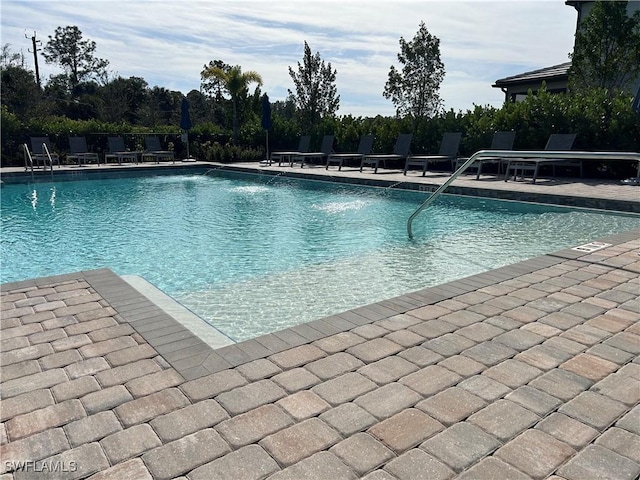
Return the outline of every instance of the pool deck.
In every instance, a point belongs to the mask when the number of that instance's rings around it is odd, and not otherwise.
[[[602,244],[564,250],[376,303],[236,344],[214,348],[110,269],[100,269],[1,285],[0,356],[0,480],[33,478],[96,479],[356,479],[380,480],[449,479],[635,479],[640,472],[640,229],[592,241]],[[488,196],[589,205],[604,204],[632,211],[640,210],[640,188],[609,182],[543,180],[534,184],[468,176],[453,183],[464,195],[486,190]],[[333,169],[328,180],[387,185],[409,181],[414,189],[432,188],[449,178],[431,173],[425,179],[391,170],[380,174]],[[235,164],[226,168],[318,177],[326,175],[324,168],[258,167],[253,164]]]

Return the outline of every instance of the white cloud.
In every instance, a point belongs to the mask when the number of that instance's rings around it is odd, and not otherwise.
[[[33,65],[30,37],[35,30],[43,45],[58,26],[77,25],[85,38],[97,42],[96,56],[109,60],[111,70],[124,77],[141,76],[150,84],[184,92],[199,88],[201,67],[215,58],[259,72],[264,80],[263,88],[273,101],[285,99],[288,88],[294,87],[287,70],[301,60],[304,40],[338,71],[337,83],[341,101],[340,113],[358,115],[393,114],[393,106],[382,95],[390,65],[395,64],[401,36],[410,41],[423,20],[429,32],[440,39],[441,56],[447,73],[440,91],[446,107],[464,111],[476,104],[500,104],[503,94],[490,86],[498,78],[566,61],[573,44],[576,12],[561,0],[461,1],[429,1],[321,0],[272,2],[264,0],[171,1],[163,0],[122,1],[118,0],[57,1],[2,0],[2,44],[10,43],[13,51],[23,51],[29,64]],[[59,70],[39,57],[41,75],[45,78]]]

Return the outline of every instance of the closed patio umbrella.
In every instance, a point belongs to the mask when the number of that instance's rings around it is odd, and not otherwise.
[[[262,128],[266,131],[266,160],[269,161],[269,149],[268,130],[272,127],[271,108],[268,95],[265,93],[262,97],[262,113],[261,124]]]
[[[196,161],[190,157],[189,150],[189,145],[188,132],[193,126],[190,116],[188,99],[187,101],[186,97],[182,99],[181,108],[181,115],[180,126],[183,131],[182,140],[186,143],[187,149],[187,156],[186,161]]]

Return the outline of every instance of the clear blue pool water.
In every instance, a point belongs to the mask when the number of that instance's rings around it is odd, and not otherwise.
[[[640,218],[477,198],[443,196],[413,222],[414,241],[407,240],[406,219],[428,194],[258,176],[174,175],[2,186],[1,283],[108,266],[118,274],[139,274],[231,337],[240,340],[480,272],[640,226]]]

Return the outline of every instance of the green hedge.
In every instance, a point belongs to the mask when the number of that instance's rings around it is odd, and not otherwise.
[[[350,115],[323,119],[309,132],[301,132],[295,120],[275,115],[269,134],[269,151],[290,149],[296,146],[300,135],[312,134],[312,149],[318,149],[323,134],[332,134],[336,137],[335,151],[356,151],[361,134],[375,135],[374,152],[391,152],[398,133],[413,133],[412,153],[437,153],[444,132],[463,132],[460,154],[468,156],[480,149],[489,147],[494,131],[516,131],[515,149],[543,149],[551,133],[577,133],[574,149],[633,151],[640,151],[640,114],[631,109],[631,96],[620,93],[615,94],[599,89],[577,95],[550,94],[544,88],[535,95],[529,94],[522,102],[505,104],[502,108],[476,105],[466,112],[445,111],[433,119],[382,117],[355,117]],[[68,147],[68,137],[72,135],[85,135],[93,151],[105,151],[107,135],[123,135],[131,149],[142,149],[144,135],[151,133],[160,135],[165,145],[173,145],[178,156],[186,155],[186,146],[181,142],[178,126],[164,126],[151,129],[132,126],[124,123],[112,124],[93,120],[76,121],[65,118],[32,119],[25,124],[3,106],[1,122],[2,146],[2,165],[22,165],[17,146],[28,141],[30,136],[48,135],[57,151],[64,152]],[[260,160],[266,157],[266,132],[261,128],[258,116],[254,115],[242,125],[240,145],[230,143],[230,133],[211,123],[194,126],[189,135],[191,155],[204,160],[227,162]],[[622,177],[634,173],[632,166],[627,164],[610,165],[605,169],[598,165],[586,173],[592,176]]]

